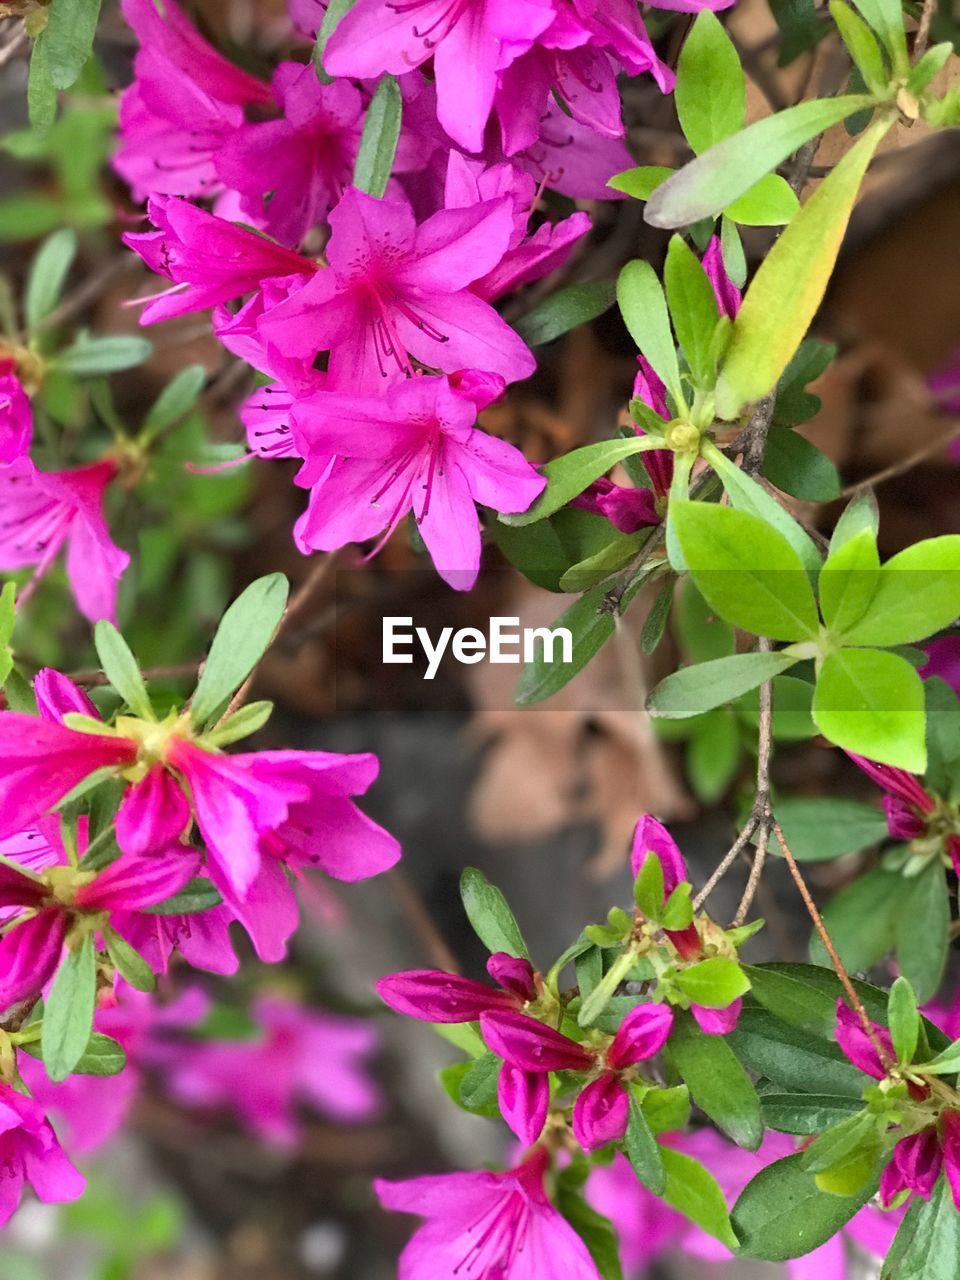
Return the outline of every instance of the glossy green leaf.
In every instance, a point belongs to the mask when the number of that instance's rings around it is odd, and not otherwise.
[[[648,437],[636,436],[603,441],[571,451],[547,463],[541,470],[548,482],[541,495],[526,512],[500,516],[501,521],[515,528],[534,523],[554,514],[580,494],[592,483],[624,458],[658,447],[657,442]]]
[[[646,850],[647,855],[636,877],[634,885],[634,899],[637,906],[647,919],[657,923],[660,919],[664,903],[664,877],[662,864],[659,856],[654,850]]]
[[[640,1182],[654,1195],[662,1195],[666,1186],[666,1172],[659,1147],[651,1130],[636,1090],[630,1089],[629,1094],[629,1120],[623,1143],[623,1151]]]
[[[836,465],[822,450],[798,433],[788,429],[774,429],[769,433],[763,464],[764,475],[778,488],[784,492],[803,501],[820,502],[832,501],[839,496],[841,489],[840,477]]]
[[[829,555],[820,573],[819,582],[820,605],[826,625],[834,635],[845,636],[871,609],[881,583],[881,570],[875,535],[868,527],[847,540]]]
[[[529,346],[545,345],[580,325],[589,323],[610,309],[616,301],[616,286],[612,281],[598,280],[564,287],[551,294],[513,326]]]
[[[683,719],[695,716],[732,701],[797,663],[798,659],[781,652],[738,654],[680,669],[664,679],[648,696],[647,707],[652,716],[668,719]]]
[[[746,109],[745,78],[736,49],[720,21],[712,11],[704,9],[698,14],[683,44],[678,62],[675,101],[681,127],[694,152],[700,153],[743,128]]]
[[[72,1073],[84,1054],[91,1038],[96,994],[96,952],[93,934],[89,933],[68,952],[60,965],[44,1006],[42,1042],[43,1059],[50,1081],[59,1083]]]
[[[882,568],[878,585],[865,614],[843,633],[848,644],[890,646],[909,644],[925,639],[949,625],[960,613],[960,535],[946,535],[915,543],[889,560]]]
[[[48,10],[49,18],[44,34],[47,60],[52,81],[58,89],[69,89],[76,81],[91,54],[100,10],[100,0],[51,0]]]
[[[831,555],[864,530],[870,530],[876,539],[879,527],[879,513],[876,499],[872,491],[868,490],[854,497],[841,514],[830,541],[830,551]]]
[[[802,1136],[817,1135],[830,1126],[860,1111],[863,1103],[858,1099],[840,1096],[764,1093],[761,1097],[761,1109],[764,1126],[777,1131]]]
[[[918,876],[907,880],[904,885],[903,908],[896,919],[895,934],[898,968],[912,986],[918,999],[925,1002],[935,995],[942,981],[946,967],[950,938],[950,903],[944,867],[936,860]]]
[[[616,175],[608,181],[607,185],[615,190],[623,192],[637,199],[646,201],[659,185],[675,172],[671,167],[644,165],[624,171]]]
[[[669,1042],[668,1055],[697,1105],[738,1145],[750,1150],[757,1150],[762,1138],[760,1103],[755,1088],[723,1036],[704,1034],[689,1013],[681,1013],[676,1018]]]
[[[796,641],[816,637],[820,623],[805,567],[794,549],[779,532],[753,514],[721,505],[689,502],[678,504],[672,512],[677,537],[688,568],[705,599],[715,611],[733,625],[774,639]]]
[[[137,661],[123,637],[109,621],[102,620],[94,627],[94,642],[101,667],[113,687],[120,695],[134,714],[149,721],[156,718]]]
[[[823,298],[866,168],[889,126],[887,121],[873,125],[824,179],[770,250],[750,284],[735,322],[717,383],[716,410],[721,419],[735,418],[744,406],[771,392],[798,348]],[[789,111],[767,119],[780,120]]]
[[[922,681],[912,666],[900,656],[873,649],[844,649],[827,655],[820,671],[813,703],[813,717],[820,731],[838,746],[878,762],[922,774],[926,766],[924,694]]]
[[[789,223],[800,208],[799,200],[787,181],[779,174],[770,173],[763,177],[741,196],[725,208],[724,216],[741,225],[758,227],[779,226]]]
[[[731,957],[713,956],[680,971],[676,979],[678,986],[693,1003],[712,1009],[724,1009],[748,990],[750,983],[738,962]]]
[[[110,928],[105,928],[103,935],[109,956],[117,972],[130,986],[139,991],[149,992],[155,989],[157,979],[150,967],[140,954],[120,935]]]
[[[862,1073],[850,1063],[835,1043],[788,1024],[766,1010],[744,1007],[736,1029],[724,1038],[744,1065],[789,1092],[822,1093],[860,1098],[866,1081]]]
[[[905,903],[903,878],[881,867],[861,875],[829,899],[822,912],[825,925],[843,963],[854,972],[870,969],[895,948],[897,920]],[[831,962],[818,937],[813,933],[810,946],[811,957],[816,963],[829,966]]]
[[[869,95],[849,95],[826,100],[806,102],[758,121],[716,145],[681,169],[654,191],[645,210],[645,220],[652,225],[671,229],[685,226],[719,214],[813,137],[873,102]]]
[[[682,401],[679,367],[671,329],[667,305],[662,286],[653,268],[646,261],[636,260],[627,264],[620,273],[617,285],[617,298],[623,318],[634,342],[677,401]]]
[[[662,1198],[665,1202],[732,1250],[737,1250],[738,1241],[731,1224],[723,1192],[711,1173],[693,1158],[665,1146],[661,1151],[666,1174],[666,1183]]]
[[[403,101],[398,83],[392,75],[384,75],[380,81],[367,109],[359,147],[354,167],[353,184],[357,189],[377,198],[383,197],[392,172],[402,123]]]
[[[826,861],[867,848],[887,838],[888,834],[886,818],[882,810],[878,807],[836,796],[781,796],[775,802],[774,809],[792,853],[798,861],[809,862]]]
[[[874,92],[882,92],[889,79],[884,64],[880,47],[871,30],[843,0],[830,0],[829,11],[855,64],[859,69],[866,85]]]
[[[502,952],[520,958],[529,959],[529,953],[516,920],[502,892],[487,880],[483,873],[474,868],[468,867],[463,870],[460,881],[460,891],[464,909],[474,931],[491,953]]]
[[[615,615],[604,607],[606,588],[600,585],[585,594],[552,623],[553,629],[567,628],[573,637],[572,663],[562,662],[556,645],[552,657],[546,646],[541,644],[536,659],[526,665],[518,682],[514,696],[515,703],[521,706],[534,704],[553,696],[581,671],[612,635],[615,628]]]
[[[712,285],[698,258],[678,234],[670,239],[664,270],[664,281],[668,305],[676,334],[695,382],[705,385],[711,380],[716,364],[716,357],[712,347],[712,337],[718,323],[719,315]]]
[[[204,735],[208,744],[222,747],[243,739],[255,733],[269,721],[274,706],[272,702],[262,700],[246,704],[226,720],[217,728]]]
[[[677,594],[673,616],[676,633],[685,656],[696,662],[704,662],[733,655],[735,651],[735,639],[733,629],[709,607],[691,579],[687,577],[683,581]]]
[[[224,614],[213,640],[191,704],[192,723],[198,728],[205,727],[221,713],[224,705],[250,674],[269,646],[286,609],[289,584],[283,574],[275,573],[256,580],[241,593]]]
[[[897,1232],[881,1271],[881,1280],[954,1280],[960,1273],[960,1219],[946,1177],[942,1174],[928,1201],[915,1196]]]
[[[221,904],[223,900],[219,892],[210,880],[203,877],[199,877],[189,882],[178,894],[159,903],[142,908],[146,913],[161,916],[169,915],[174,916],[193,914],[211,909]]]
[[[890,990],[888,1006],[888,1026],[898,1061],[908,1063],[912,1061],[917,1047],[920,1025],[916,997],[908,980],[901,975],[895,981]]]
[[[866,21],[880,37],[892,60],[894,75],[905,76],[909,69],[909,58],[906,41],[903,10],[901,0],[854,0],[856,7]]]

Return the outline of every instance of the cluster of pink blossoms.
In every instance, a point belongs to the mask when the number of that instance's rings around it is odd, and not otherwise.
[[[171,288],[144,302],[143,323],[213,307],[213,329],[224,345],[273,381],[250,395],[241,412],[253,454],[303,460],[296,482],[309,491],[308,507],[295,529],[303,553],[388,537],[406,515],[413,515],[439,572],[454,588],[469,589],[479,569],[481,543],[477,504],[505,514],[527,510],[546,482],[516,448],[483,432],[476,419],[512,383],[534,372],[535,357],[492,305],[510,292],[561,267],[592,223],[585,211],[552,221],[538,213],[543,190],[583,200],[614,198],[608,179],[629,165],[616,74],[647,74],[666,92],[674,76],[657,58],[634,0],[415,0],[357,0],[334,29],[323,52],[328,83],[307,62],[282,62],[269,85],[231,64],[200,36],[171,1],[125,0],[124,13],[140,39],[133,86],[124,93],[117,167],[156,228],[125,240]],[[394,165],[381,199],[351,186],[365,115],[378,76],[397,75],[403,110]],[[304,0],[290,14],[300,32],[312,37],[323,15],[322,7]],[[664,0],[663,7],[696,11],[702,0]]]

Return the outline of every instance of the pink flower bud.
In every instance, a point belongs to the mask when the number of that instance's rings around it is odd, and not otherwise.
[[[549,1080],[547,1074],[526,1071],[505,1061],[501,1069],[498,1081],[498,1102],[502,1116],[511,1130],[521,1142],[529,1147],[539,1138],[544,1126],[549,1106]]]
[[[572,1120],[573,1131],[577,1140],[586,1151],[592,1151],[623,1138],[629,1120],[629,1099],[621,1083],[613,1073],[607,1072],[582,1090],[575,1103]]]
[[[498,952],[491,955],[486,966],[489,976],[505,990],[524,1002],[534,1000],[536,993],[533,967],[528,960],[517,958],[503,952]]]
[[[669,896],[677,886],[687,878],[687,870],[684,858],[672,837],[663,825],[650,815],[642,815],[635,829],[631,858],[632,873],[636,878],[651,851],[657,854],[663,868],[665,897]]]
[[[491,1009],[515,1009],[517,1004],[516,998],[508,992],[494,989],[469,979],[442,971],[416,970],[387,975],[376,984],[377,992],[386,1004],[397,1012],[421,1020],[437,1023],[457,1023],[475,1021],[484,1012]]]
[[[723,1035],[735,1030],[742,1007],[742,999],[738,998],[724,1009],[708,1009],[695,1004],[691,1006],[691,1011],[702,1032],[709,1035]]]
[[[480,1016],[481,1031],[488,1048],[509,1063],[528,1071],[543,1073],[563,1070],[582,1071],[591,1069],[595,1055],[576,1042],[533,1018],[511,1011],[489,1011]]]
[[[875,1047],[861,1025],[859,1017],[845,1005],[842,999],[837,1000],[837,1015],[836,1038],[837,1042],[849,1060],[862,1071],[876,1079],[883,1079],[886,1075],[886,1071]],[[874,1024],[874,1028],[880,1042],[889,1053],[892,1060],[896,1057],[889,1034],[885,1029]]]
[[[607,1053],[607,1063],[610,1068],[617,1070],[647,1059],[658,1053],[667,1041],[673,1024],[673,1011],[668,1005],[651,1003],[639,1005],[629,1012],[620,1027]]]
[[[960,1112],[953,1110],[947,1110],[942,1113],[944,1171],[950,1186],[955,1205],[960,1211]]]

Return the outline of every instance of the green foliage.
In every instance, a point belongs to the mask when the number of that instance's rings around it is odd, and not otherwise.
[[[603,475],[622,459],[657,447],[657,442],[645,437],[634,437],[603,441],[571,451],[546,464],[542,469],[547,481],[547,488],[525,513],[500,516],[503,523],[516,527],[534,523],[554,514],[585,490],[593,481]]]
[[[55,1083],[62,1082],[73,1072],[83,1056],[91,1038],[96,992],[96,949],[92,933],[87,933],[70,948],[58,970],[44,1007],[42,1042],[43,1060],[50,1080]]]
[[[617,299],[622,316],[637,347],[663,382],[678,405],[684,404],[677,357],[672,335],[666,299],[663,289],[652,267],[642,260],[634,260],[623,267],[617,283]]]
[[[46,46],[46,60],[51,80],[57,89],[64,90],[70,88],[78,79],[91,53],[100,9],[100,0],[51,0],[48,11],[49,17],[43,36]]]
[[[156,718],[136,659],[121,635],[110,622],[103,620],[96,624],[94,631],[94,640],[100,665],[107,678],[135,715],[149,720]]]
[[[629,1092],[629,1120],[623,1143],[623,1151],[640,1182],[654,1195],[662,1195],[666,1187],[666,1171],[659,1146],[656,1142],[643,1108],[641,1092],[632,1087]]]
[[[516,323],[515,329],[530,346],[546,345],[574,328],[590,322],[606,312],[616,302],[616,287],[611,281],[599,280],[586,283],[569,285],[549,295]]]
[[[827,861],[866,848],[888,838],[886,817],[879,808],[838,796],[781,796],[776,800],[774,808],[790,849],[796,859],[805,862]]]
[[[530,959],[527,947],[515,918],[502,892],[495,886],[477,869],[468,867],[463,871],[460,881],[460,891],[464,909],[475,933],[491,953],[503,952],[519,958]]]
[[[403,100],[397,81],[392,75],[386,75],[380,81],[367,109],[360,143],[354,167],[353,184],[357,189],[377,198],[383,196],[390,178],[396,154],[402,121]]]
[[[556,1206],[584,1242],[602,1280],[623,1280],[617,1239],[610,1221],[589,1207],[581,1191],[589,1170],[587,1161],[577,1161],[559,1174],[556,1183]]]
[[[960,1273],[960,1220],[947,1179],[941,1175],[929,1200],[915,1197],[900,1225],[881,1272],[881,1280],[950,1280]]]
[[[689,1013],[682,1013],[676,1017],[669,1043],[668,1056],[675,1069],[689,1089],[691,1096],[704,1113],[739,1146],[753,1151],[759,1147],[762,1137],[760,1101],[752,1083],[723,1036],[704,1034]]]
[[[881,763],[923,774],[926,764],[924,696],[922,681],[910,663],[897,655],[879,650],[847,648],[827,655],[820,670],[813,702],[813,717],[820,731],[837,745]]]
[[[681,669],[664,679],[648,697],[647,706],[652,715],[668,719],[681,719],[697,715],[728,703],[796,664],[797,658],[782,652],[737,654]]]
[[[737,1250],[738,1240],[731,1225],[723,1192],[711,1173],[693,1158],[665,1146],[660,1150],[666,1173],[666,1183],[663,1195],[665,1202],[732,1250]]]
[[[712,340],[719,318],[712,286],[698,258],[679,235],[671,237],[664,269],[664,278],[667,301],[679,342],[695,383],[708,386],[716,370],[717,354]]]
[[[327,44],[334,31],[345,14],[352,8],[356,0],[330,0],[325,10],[322,22],[318,31],[315,45],[312,54],[312,62],[319,80],[325,84],[331,83],[333,79],[325,70],[323,64],[323,59]]]

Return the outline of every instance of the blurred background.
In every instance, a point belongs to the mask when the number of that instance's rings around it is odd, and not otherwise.
[[[449,1104],[435,1078],[456,1053],[426,1027],[386,1015],[372,995],[372,981],[392,969],[455,964],[478,977],[485,959],[461,911],[456,883],[464,864],[480,866],[505,892],[543,969],[584,926],[630,896],[626,855],[636,817],[647,810],[670,822],[697,880],[724,852],[751,784],[750,718],[662,739],[640,708],[670,653],[638,659],[641,603],[595,661],[546,706],[511,707],[516,668],[445,665],[430,684],[417,668],[381,664],[379,618],[385,607],[434,627],[480,625],[496,613],[539,626],[559,616],[570,600],[531,586],[490,546],[477,591],[458,597],[430,571],[403,530],[370,565],[343,555],[261,669],[255,693],[279,708],[255,745],[377,752],[382,774],[365,807],[403,842],[403,870],[353,888],[310,881],[290,963],[267,971],[248,956],[237,979],[171,981],[169,1017],[130,1029],[136,1086],[121,1100],[125,1122],[104,1146],[96,1141],[114,1122],[113,1080],[62,1104],[92,1186],[84,1201],[60,1208],[27,1204],[8,1227],[0,1257],[1,1280],[298,1280],[307,1277],[390,1280],[409,1225],[378,1210],[370,1179],[476,1166],[504,1158],[506,1130]],[[98,385],[52,370],[39,393],[38,428],[47,422],[51,465],[95,457],[138,426],[171,377],[188,365],[202,366],[202,390],[112,496],[111,529],[135,558],[121,588],[120,623],[145,668],[159,668],[172,696],[183,693],[226,602],[256,575],[282,569],[297,587],[311,571],[290,540],[303,495],[292,484],[293,464],[256,461],[203,473],[243,452],[236,406],[252,387],[252,373],[214,342],[203,314],[154,328],[149,360]],[[918,537],[960,531],[955,450],[960,390],[960,137],[926,138],[920,125],[892,134],[871,177],[815,334],[839,347],[836,359],[814,388],[823,405],[801,430],[837,463],[845,486],[878,476],[883,555]],[[0,20],[0,290],[17,299],[35,246],[58,227],[75,227],[80,249],[50,333],[135,334],[137,313],[123,304],[150,289],[148,275],[118,239],[142,219],[110,167],[118,92],[129,80],[134,41],[115,4],[106,5],[96,58],[45,141],[25,131],[25,47],[18,22]],[[541,370],[489,413],[487,424],[537,461],[611,433],[627,402],[635,365],[630,341],[613,312],[541,351]],[[812,83],[825,93],[843,83],[815,8],[741,0],[728,20],[747,67],[751,116],[792,102]],[[59,569],[47,576],[21,620],[17,651],[28,663],[87,673],[94,659]],[[204,32],[241,64],[260,70],[294,44],[283,7],[247,0],[185,6]],[[564,280],[608,278],[636,254],[660,265],[666,238],[643,223],[640,204],[589,205],[596,229],[563,270]],[[671,104],[649,84],[624,85],[631,150],[645,164],[676,164],[684,155]],[[870,783],[823,745],[795,746],[779,742],[774,773],[795,791],[873,797]],[[651,1248],[632,1273],[683,1277],[775,1275],[777,1269],[705,1259],[674,1230],[635,1211]],[[752,945],[751,959],[805,957],[808,928],[778,864],[766,874],[759,906],[769,927]],[[842,885],[861,865],[854,856],[810,869],[819,893]],[[663,55],[675,59],[686,16],[656,14]],[[731,916],[741,888],[735,876],[716,891],[714,914]],[[815,166],[829,165],[849,142],[841,127],[824,138]],[[829,529],[835,505],[797,504],[806,519]],[[748,232],[748,255],[762,253],[771,233]],[[872,1274],[853,1244],[848,1277]],[[945,4],[933,38],[955,35]]]

